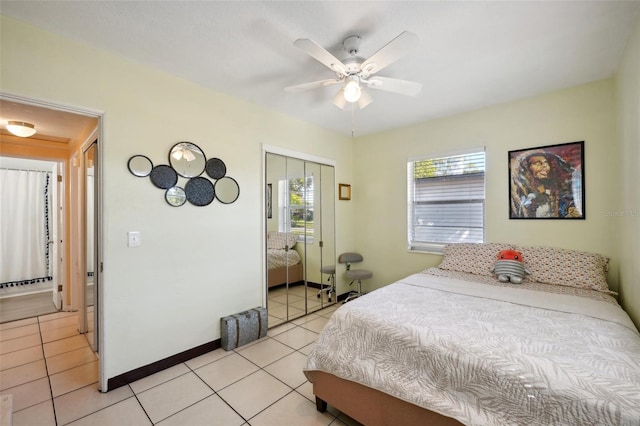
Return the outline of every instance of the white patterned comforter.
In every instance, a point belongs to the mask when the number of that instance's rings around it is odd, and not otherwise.
[[[301,258],[299,254],[296,250],[272,249],[267,249],[267,268],[272,269],[277,267],[294,265],[301,262]]]
[[[415,274],[341,306],[326,325],[309,357],[305,371],[320,370],[383,391],[396,397],[472,425],[640,425],[640,336],[625,312],[613,304],[571,295],[546,293],[518,288],[507,288],[423,274]]]

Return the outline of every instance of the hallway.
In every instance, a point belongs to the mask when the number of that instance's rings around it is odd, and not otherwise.
[[[53,302],[51,290],[42,292],[32,293],[24,295],[20,295],[7,297],[0,297],[0,324],[13,321],[40,316],[57,312],[58,310]]]

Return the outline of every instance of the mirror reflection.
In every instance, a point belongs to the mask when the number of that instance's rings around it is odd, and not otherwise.
[[[207,206],[217,198],[221,204],[232,204],[239,198],[240,189],[237,181],[233,178],[226,175],[227,170],[226,165],[221,159],[217,158],[206,159],[204,152],[196,145],[190,142],[180,142],[172,146],[168,154],[170,165],[163,164],[154,166],[150,159],[143,155],[135,155],[129,158],[127,166],[132,174],[139,177],[144,177],[148,176],[153,185],[165,191],[165,199],[170,206],[178,207],[184,205],[186,201],[196,206]],[[184,187],[177,186],[179,177],[183,177],[188,179]],[[206,171],[206,175],[202,174]]]
[[[198,146],[190,142],[179,142],[172,147],[169,153],[169,161],[171,166],[177,173],[179,175],[186,178],[196,177],[202,174],[205,168],[206,161],[204,153]]]
[[[265,190],[267,278],[269,328],[315,311],[337,301],[329,266],[335,265],[334,204],[334,167],[267,152],[266,157],[266,186]]]
[[[97,198],[97,181],[95,178],[97,175],[97,141],[89,146],[84,153],[85,195],[85,266],[86,270],[85,293],[85,299],[86,313],[84,317],[84,330],[86,330],[86,337],[91,347],[94,351],[98,351],[96,335],[97,311],[97,305],[96,301],[97,297],[98,274],[96,273],[97,255],[96,243],[97,239],[97,227],[96,212],[98,211]]]
[[[130,158],[128,162],[128,168],[131,173],[136,176],[140,177],[144,177],[149,176],[153,168],[153,164],[149,158],[143,155],[135,155]]]
[[[238,183],[233,178],[229,177],[224,177],[217,180],[214,186],[216,198],[222,203],[227,204],[233,203],[239,196],[239,191],[240,191]]]
[[[185,190],[183,188],[176,186],[167,189],[165,196],[165,200],[172,206],[177,207],[181,206],[185,203],[187,198]]]

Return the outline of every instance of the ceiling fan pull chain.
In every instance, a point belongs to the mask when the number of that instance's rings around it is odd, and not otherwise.
[[[355,133],[355,103],[351,103],[351,115],[352,127],[351,131],[352,135],[352,139],[354,139]]]

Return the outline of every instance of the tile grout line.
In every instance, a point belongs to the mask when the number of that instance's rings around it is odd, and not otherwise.
[[[212,396],[216,396],[234,412],[247,424],[249,420],[247,419],[240,413],[224,398],[218,393],[209,386],[210,389],[214,392],[213,395],[208,396],[207,398],[211,397]],[[198,376],[199,379],[208,386],[204,380]],[[205,397],[203,400],[206,399]],[[194,405],[196,404],[191,404]]]
[[[151,424],[153,425],[155,424],[150,417],[149,413],[147,411],[144,407],[144,406],[141,402],[138,397],[138,394],[131,388],[130,384],[127,384],[127,385],[133,394],[133,396],[140,407]],[[94,414],[106,408],[105,406],[104,408],[95,412],[90,414]],[[122,401],[117,402],[119,403],[125,401],[126,401],[126,399]],[[116,405],[114,404],[113,404],[109,406],[109,407],[113,405]]]
[[[50,402],[52,407],[54,419],[55,424],[58,425],[58,421],[57,416],[56,409],[54,401],[51,381],[51,377],[49,373],[49,369],[46,356],[44,349],[44,344],[42,334],[42,330],[40,326],[40,319],[41,318],[37,317],[37,322],[39,333],[41,343],[41,347],[43,359],[47,376],[47,380],[49,384],[49,393],[51,397]]]
[[[287,345],[270,336],[266,337],[284,345],[294,351],[281,357],[262,367],[240,353],[237,349],[233,349],[233,353],[238,355],[258,368],[259,369],[227,385],[219,390],[223,390],[261,371],[285,385],[290,390],[275,401],[264,408],[248,419],[241,414],[221,395],[206,382],[203,378],[199,376],[197,372],[188,365],[184,363],[187,368],[203,383],[230,408],[241,418],[250,425],[250,419],[252,419],[289,395],[294,392],[301,396],[312,404],[314,403],[308,400],[305,396],[301,394],[293,387],[284,382],[277,377],[265,370],[265,368],[296,352],[304,354],[298,350]],[[213,395],[210,395],[174,413],[167,417],[168,418],[208,398]],[[305,328],[295,323],[294,326],[287,330],[277,334],[277,335],[285,333],[298,327]],[[225,358],[226,356],[198,367],[199,369]],[[167,383],[171,379],[162,383]],[[181,375],[173,378],[180,377]],[[300,386],[304,385],[304,382]]]
[[[252,373],[228,385],[221,389],[221,390],[226,388],[240,381],[245,379],[261,370],[268,375],[286,386],[290,391],[269,405],[258,412],[249,419],[245,419],[246,422],[250,424],[249,421],[268,409],[269,408],[289,395],[294,392],[301,396],[312,404],[314,403],[296,390],[301,386],[304,385],[304,381],[300,386],[294,388],[266,370],[265,368],[269,366],[274,364],[279,361],[294,353],[299,353],[305,356],[305,354],[294,348],[278,340],[271,336],[267,336],[276,341],[293,350],[293,352],[283,356],[262,367],[257,364],[244,356],[240,353],[234,349],[235,354],[236,353],[259,368],[259,370]],[[298,327],[302,328],[306,330],[311,331],[317,334],[314,330],[309,330],[302,326],[303,322],[302,324],[294,324],[294,327],[292,327],[287,330],[277,334],[275,336],[286,333]],[[222,396],[218,394],[219,397],[233,409],[230,404],[227,403]],[[338,417],[334,416],[334,420]],[[302,346],[306,347],[307,345]],[[193,372],[197,375],[197,373]],[[245,418],[241,416],[243,419]]]
[[[249,421],[246,419],[217,392],[201,377],[197,374],[198,373],[185,363],[187,367],[193,374],[213,392],[213,394],[219,398],[246,423]],[[201,400],[177,412],[181,412],[194,405],[212,396],[211,394]],[[223,358],[211,362],[204,365],[198,368],[201,368],[214,362],[218,361]],[[175,413],[168,417],[170,417],[178,413]],[[244,376],[247,377],[249,376]],[[234,382],[235,383],[238,381]]]
[[[235,350],[232,352],[239,355],[244,359],[254,365],[259,369],[252,373],[224,387],[226,388],[234,384],[241,380],[254,374],[261,370],[285,385],[290,390],[286,394],[263,409],[250,418],[254,418],[267,409],[292,393],[295,392],[306,400],[313,404],[314,403],[303,395],[297,390],[306,383],[304,382],[296,387],[292,387],[267,371],[266,372],[265,368],[296,352],[306,356],[300,349],[304,348],[309,345],[303,345],[301,348],[297,349],[274,338],[274,336],[266,336],[292,350],[292,352],[277,359],[262,367]],[[250,424],[248,420],[238,412],[217,392],[202,379],[195,370],[185,363],[182,363],[187,367],[188,371],[194,373],[198,378],[202,382],[213,392],[213,394],[201,399],[169,416],[167,418],[177,414],[198,403],[214,395],[218,397],[242,419],[245,423]],[[38,317],[36,324],[38,325],[40,341],[40,348],[42,352],[49,385],[49,392],[55,421],[57,426],[58,422],[54,401],[50,374],[44,350],[44,343],[41,326],[42,323]],[[305,322],[298,324],[292,323],[293,327],[274,335],[277,336],[293,330],[298,327],[304,330],[318,334],[316,331],[304,327]],[[128,386],[136,400],[150,422],[154,424],[138,397],[129,384]],[[184,373],[144,390],[141,393],[173,380],[186,374]],[[116,404],[114,403],[81,417],[82,418],[89,416],[103,410]],[[227,355],[198,367],[198,369],[222,359]],[[67,351],[57,355],[65,354],[73,351]],[[338,417],[334,416],[333,424]],[[82,387],[92,386],[91,384]],[[324,318],[322,315],[318,318]],[[165,418],[159,421],[167,420]],[[88,364],[84,362],[82,365]],[[119,400],[117,403],[123,402]],[[81,418],[73,420],[76,421]]]

